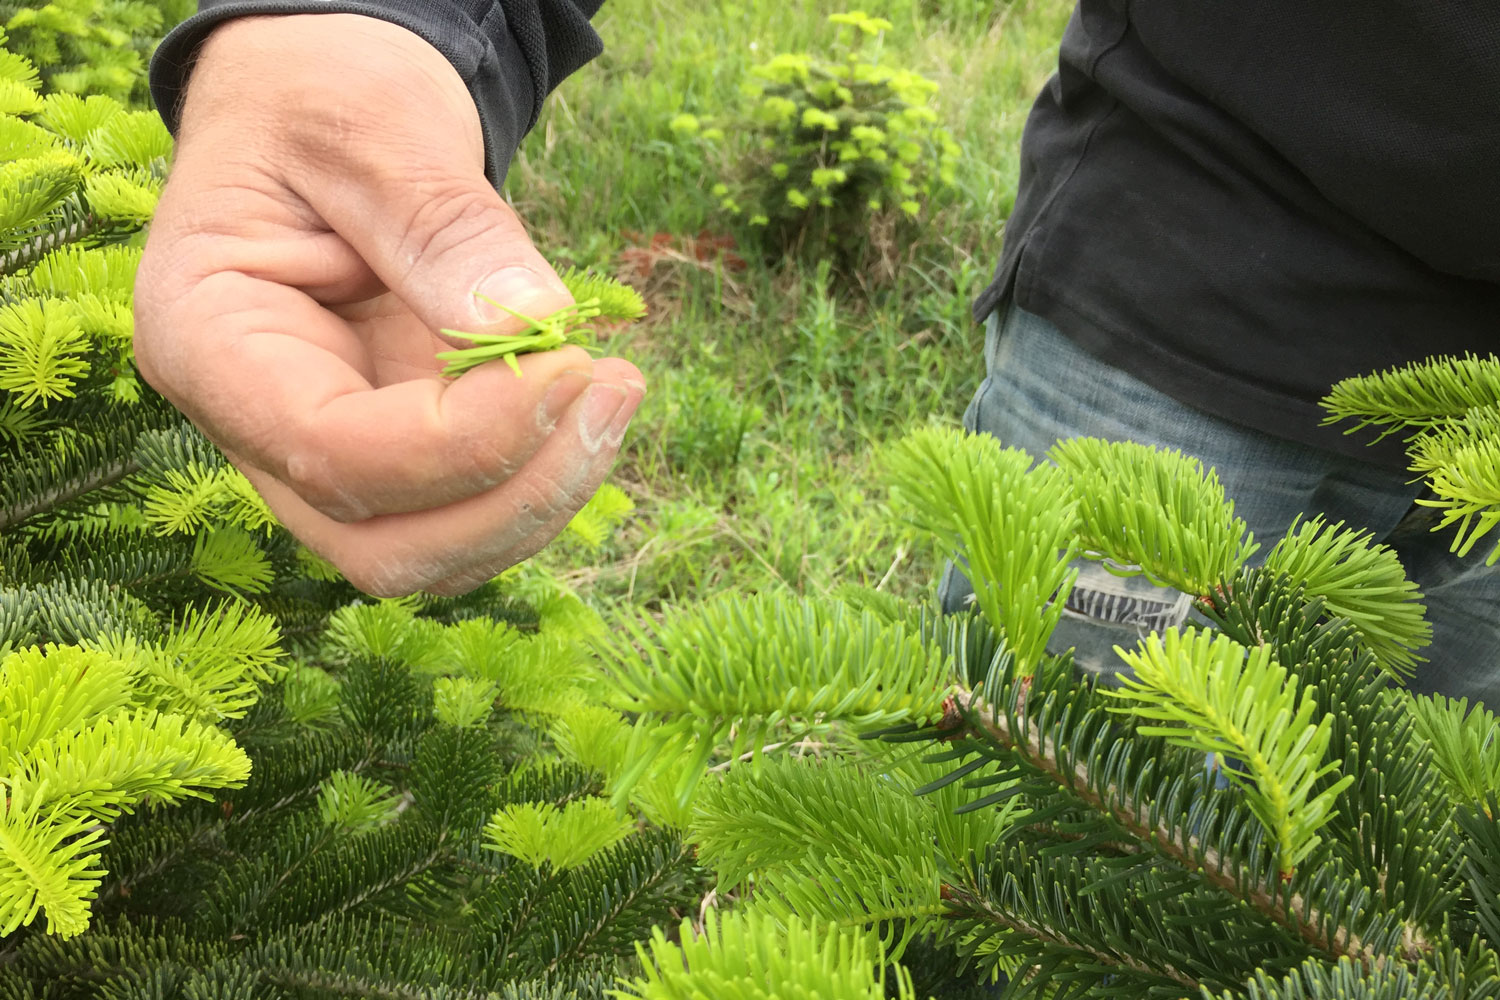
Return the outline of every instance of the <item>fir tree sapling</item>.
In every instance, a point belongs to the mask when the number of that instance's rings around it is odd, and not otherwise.
[[[893,23],[857,10],[828,16],[845,51],[842,57],[823,58],[807,53],[782,53],[753,68],[742,89],[747,98],[745,107],[713,117],[679,113],[669,125],[675,134],[703,142],[724,160],[723,179],[711,187],[723,211],[745,222],[770,259],[801,253],[813,260],[834,260],[845,275],[887,250],[875,233],[909,227],[953,181],[960,149],[930,104],[938,85],[910,69],[891,66],[882,57],[884,35]]]
[[[56,936],[76,936],[89,925],[91,904],[108,872],[100,858],[115,825],[145,805],[169,805],[243,783],[251,763],[221,725],[246,713],[283,668],[279,633],[271,616],[233,596],[265,590],[271,563],[253,540],[264,505],[198,463],[187,423],[141,386],[131,363],[131,287],[139,252],[134,242],[160,188],[171,143],[158,117],[106,96],[45,92],[34,60],[0,46],[0,141],[5,161],[0,192],[0,512],[0,744],[7,795],[0,903],[10,941],[33,931],[38,918]],[[149,5],[133,4],[89,20],[67,5],[32,8],[8,19],[12,29],[46,53],[76,28],[94,39],[137,22],[155,27]]]

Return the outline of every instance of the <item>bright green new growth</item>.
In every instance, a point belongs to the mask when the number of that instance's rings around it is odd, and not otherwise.
[[[1414,674],[1419,657],[1414,650],[1431,643],[1431,627],[1424,619],[1425,606],[1417,602],[1422,596],[1391,548],[1374,544],[1371,531],[1342,529],[1342,522],[1330,526],[1320,517],[1294,524],[1268,555],[1263,566],[1268,571],[1285,573],[1306,585],[1308,596],[1324,598],[1326,614],[1348,618],[1360,632],[1366,646],[1384,669],[1399,677]]]
[[[594,550],[598,549],[620,524],[635,508],[634,502],[622,489],[610,483],[604,483],[568,523],[568,530],[588,548]]]
[[[793,744],[840,722],[865,728],[940,717],[948,679],[944,655],[903,625],[889,623],[870,612],[856,613],[837,601],[791,601],[770,595],[711,602],[675,615],[659,625],[625,619],[618,630],[600,638],[599,647],[606,664],[614,707],[640,715],[627,756],[631,767],[617,779],[615,798],[620,803],[662,752],[680,738],[689,744],[675,792],[680,802],[686,800],[716,752],[731,760],[746,753],[759,758],[769,743]]]
[[[1500,724],[1495,713],[1476,703],[1471,710],[1466,699],[1451,700],[1440,696],[1411,698],[1409,702],[1418,734],[1432,746],[1434,764],[1448,784],[1453,799],[1487,808],[1490,796],[1500,796]]]
[[[154,707],[183,714],[210,724],[241,717],[259,699],[262,687],[280,678],[285,666],[276,623],[270,616],[242,602],[225,602],[212,609],[185,609],[160,640],[145,640],[126,634],[85,641],[85,645],[103,650],[134,665],[137,685],[152,697]]]
[[[409,598],[348,605],[331,615],[326,636],[331,646],[348,651],[351,656],[405,661],[416,674],[435,677],[434,712],[441,722],[462,730],[483,724],[493,707],[549,717],[570,711],[579,703],[579,688],[595,678],[596,671],[587,654],[585,640],[597,627],[597,619],[580,614],[536,635],[526,635],[503,623],[478,618],[446,626],[418,616],[415,600]],[[559,603],[582,604],[575,598],[567,597]]]
[[[699,934],[690,919],[682,922],[674,944],[659,927],[654,930],[648,947],[637,945],[644,975],[621,984],[626,988],[609,994],[619,1000],[697,1000],[885,1000],[892,985],[896,1000],[916,1000],[909,973],[897,965],[893,984],[884,980],[885,961],[879,947],[869,936],[793,916],[784,924],[764,916],[713,911]]]
[[[1437,529],[1458,524],[1451,550],[1466,557],[1477,542],[1500,524],[1500,405],[1470,410],[1460,418],[1436,426],[1417,438],[1411,445],[1412,470],[1426,477],[1436,499],[1419,498],[1418,503],[1442,510],[1444,515]],[[1488,566],[1500,562],[1500,541],[1485,559]]]
[[[1316,722],[1317,699],[1294,683],[1286,669],[1272,660],[1269,645],[1248,649],[1225,636],[1189,628],[1180,632],[1175,628],[1146,639],[1137,651],[1116,650],[1134,673],[1120,675],[1121,687],[1105,693],[1128,704],[1123,709],[1141,718],[1170,724],[1140,727],[1144,735],[1161,736],[1178,745],[1217,755],[1225,773],[1243,792],[1251,810],[1277,841],[1280,871],[1286,876],[1321,842],[1318,831],[1329,819],[1340,793],[1355,780],[1349,775],[1327,784],[1321,780],[1338,769],[1337,762],[1324,762],[1334,719],[1326,715]]]
[[[1500,405],[1500,358],[1459,357],[1439,357],[1382,372],[1346,379],[1337,384],[1321,403],[1330,414],[1323,422],[1327,426],[1349,418],[1357,422],[1344,433],[1353,433],[1370,426],[1384,428],[1382,437],[1404,427],[1431,428],[1478,408]]]
[[[980,611],[1005,638],[1026,674],[1037,668],[1078,573],[1068,565],[1076,554],[1077,506],[1064,473],[1051,465],[1031,468],[1032,458],[1023,451],[1004,448],[989,435],[967,435],[957,430],[930,428],[911,434],[885,450],[886,475],[910,519],[947,549],[962,552]]]
[[[650,766],[627,786],[620,781],[631,769],[631,748],[635,738],[635,726],[618,712],[602,705],[578,704],[555,718],[550,734],[561,757],[599,776],[603,780],[605,793],[615,801],[628,800],[629,805],[654,826],[681,831],[690,825],[696,810],[696,796],[680,799],[676,790],[691,754],[691,739],[680,734],[668,738]]]
[[[519,378],[522,373],[516,358],[522,354],[553,350],[570,343],[581,343],[595,329],[587,322],[596,318],[627,321],[639,320],[646,312],[645,302],[633,288],[614,279],[571,268],[559,274],[576,302],[542,319],[529,317],[481,293],[475,295],[493,306],[528,323],[531,329],[515,334],[477,334],[444,328],[443,333],[473,342],[476,347],[440,352],[436,357],[447,362],[442,374],[453,377],[488,361],[503,359]]]
[[[895,960],[912,937],[936,930],[942,912],[940,855],[934,852],[934,841],[947,848],[937,829],[945,815],[913,794],[914,783],[867,766],[822,759],[780,758],[768,761],[762,770],[737,768],[701,791],[689,835],[698,847],[698,858],[717,873],[720,889],[754,888],[744,906],[785,923],[800,916],[855,930],[884,930],[889,960]],[[1003,831],[994,814],[980,813],[957,818],[993,835]],[[893,922],[905,923],[898,939]]]
[[[516,857],[535,869],[545,865],[560,871],[578,867],[635,832],[635,822],[628,816],[620,814],[608,801],[594,796],[568,802],[560,809],[552,803],[522,803],[506,806],[495,813],[484,829],[488,848]]]
[[[1246,562],[1258,548],[1242,520],[1236,516],[1214,469],[1205,470],[1201,461],[1172,450],[1157,449],[1132,442],[1111,442],[1094,438],[1076,438],[1057,443],[1047,455],[1068,473],[1078,504],[1080,545],[1119,575],[1143,574],[1158,586],[1170,586],[1189,594],[1204,596]]]
[[[45,912],[50,933],[69,938],[88,928],[91,901],[106,872],[98,864],[108,822],[146,802],[169,804],[245,781],[251,763],[228,735],[182,715],[159,712],[140,659],[121,658],[104,651],[50,645],[20,649],[0,660],[0,784],[5,787],[0,813],[0,935],[9,935]]]
[[[1344,380],[1321,402],[1330,413],[1325,425],[1351,418],[1357,422],[1346,433],[1373,426],[1382,428],[1380,439],[1405,427],[1416,431],[1407,442],[1412,471],[1426,478],[1437,499],[1418,498],[1418,502],[1445,512],[1435,531],[1457,524],[1451,550],[1466,556],[1477,541],[1500,524],[1500,358],[1459,357],[1440,357],[1380,373]],[[1500,562],[1499,543],[1486,559],[1489,566]]]
[[[494,682],[478,677],[438,677],[434,683],[434,715],[439,722],[459,728],[467,728],[483,724],[489,716],[499,693],[499,688]]]
[[[366,776],[338,770],[330,775],[320,784],[318,799],[318,813],[324,824],[355,834],[374,830],[393,820],[400,810],[401,797],[393,793],[391,788]]]
[[[191,0],[23,0],[18,11],[13,3],[0,6],[10,16],[6,26],[18,48],[29,53],[43,69],[48,86],[59,91],[105,95],[123,101],[147,99],[146,67],[148,55],[163,30],[192,12]]]

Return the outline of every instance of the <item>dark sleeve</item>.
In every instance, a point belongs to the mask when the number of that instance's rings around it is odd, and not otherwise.
[[[375,17],[405,27],[431,44],[453,64],[475,99],[484,133],[487,175],[498,188],[516,148],[537,119],[543,99],[561,80],[601,52],[602,43],[588,22],[603,0],[199,0],[199,12],[176,27],[161,43],[151,61],[150,81],[153,98],[168,128],[175,134],[180,120],[181,102],[199,45],[216,25],[237,16],[318,13],[354,13]]]

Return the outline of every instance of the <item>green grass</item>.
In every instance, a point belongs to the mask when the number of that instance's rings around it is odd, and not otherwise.
[[[825,51],[836,35],[825,18],[844,4],[706,4],[669,0],[609,0],[595,21],[607,53],[563,83],[513,165],[506,191],[550,259],[622,273],[642,286],[653,309],[648,320],[607,339],[606,350],[637,362],[652,384],[613,477],[639,505],[625,527],[597,554],[557,545],[543,559],[597,599],[655,606],[703,597],[723,589],[821,591],[849,582],[915,595],[931,590],[938,566],[934,552],[913,552],[908,533],[887,510],[875,455],[879,443],[929,422],[956,423],[983,374],[979,330],[968,318],[970,302],[988,280],[1015,192],[1020,132],[1032,99],[1055,67],[1056,47],[1071,7],[1065,0],[1013,0],[1009,3],[920,0],[863,5],[895,23],[881,42],[883,61],[915,70],[939,82],[939,115],[964,150],[956,186],[924,216],[916,241],[899,248],[896,278],[865,294],[839,287],[818,264],[749,259],[740,271],[688,253],[664,254],[643,282],[638,247],[656,235],[722,234],[746,241],[709,192],[718,175],[700,145],[674,135],[667,123],[681,111],[712,119],[733,113],[750,67],[782,51]]]

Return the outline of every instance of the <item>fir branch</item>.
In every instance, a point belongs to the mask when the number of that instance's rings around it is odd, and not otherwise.
[[[893,983],[877,980],[875,970],[885,968],[882,954],[868,937],[794,917],[785,926],[772,920],[731,912],[708,921],[701,936],[694,933],[690,920],[683,921],[675,942],[669,941],[661,928],[654,929],[648,946],[636,945],[644,976],[620,984],[626,988],[612,995],[620,1000],[637,997],[647,1000],[667,1000],[687,996],[713,997],[717,1000],[881,1000],[890,988],[897,1000],[915,1000],[910,975],[897,965]]]
[[[1279,981],[1262,970],[1241,989],[1216,995],[1204,989],[1203,1000],[1329,1000],[1445,1000],[1451,995],[1446,985],[1427,968],[1414,970],[1399,966],[1388,966],[1372,969],[1342,958],[1332,967],[1310,961]]]
[[[934,852],[964,838],[939,834],[940,810],[949,803],[918,800],[897,774],[882,775],[867,766],[785,758],[769,762],[759,771],[736,767],[702,795],[689,830],[702,861],[717,871],[720,889],[754,883],[755,894],[749,906],[784,920],[796,915],[841,926],[883,929],[888,958],[895,961],[914,936],[934,929],[934,920],[943,910],[938,866],[945,858]],[[1001,836],[1013,810],[998,818],[969,814],[966,821]],[[899,932],[893,922],[904,920]]]
[[[22,244],[0,254],[0,276],[17,273],[40,261],[55,250],[102,234],[111,228],[111,223],[92,212],[81,210],[75,215],[61,219],[42,231],[25,238]]]
[[[1445,780],[1449,796],[1460,806],[1472,806],[1485,803],[1489,797],[1500,795],[1500,723],[1495,714],[1477,703],[1471,711],[1466,699],[1451,700],[1441,696],[1412,697],[1409,703],[1418,734],[1431,745],[1437,770]]]
[[[1458,524],[1451,550],[1465,557],[1477,542],[1500,524],[1500,452],[1500,404],[1468,411],[1463,417],[1438,425],[1418,437],[1410,449],[1413,471],[1428,478],[1435,499],[1419,498],[1418,503],[1443,511],[1443,518],[1435,530]],[[1485,559],[1488,566],[1500,562],[1500,542]]]
[[[2,972],[50,987],[42,996],[95,997],[100,986],[139,983],[168,970],[209,968],[223,958],[228,949],[225,941],[205,941],[187,933],[187,927],[175,920],[140,919],[130,920],[122,918],[107,922],[97,921],[88,934],[68,939],[47,935],[16,936],[8,941],[9,951]]]
[[[870,612],[857,615],[841,603],[806,600],[794,603],[772,595],[715,601],[659,624],[625,620],[624,627],[599,639],[617,708],[641,714],[627,757],[631,764],[616,780],[614,798],[618,805],[674,739],[688,738],[691,753],[683,760],[676,795],[685,804],[718,745],[728,742],[728,756],[762,748],[791,729],[794,740],[836,721],[859,726],[887,725],[907,719],[932,719],[940,712],[947,672],[942,654],[904,626],[887,624]]]
[[[1149,803],[1142,803],[1119,787],[1097,788],[1089,766],[1081,760],[1068,761],[1035,719],[990,705],[975,691],[961,690],[952,695],[940,730],[949,739],[971,730],[1015,753],[1025,764],[1057,785],[1090,809],[1116,823],[1129,835],[1189,871],[1198,871],[1212,885],[1241,900],[1328,958],[1350,957],[1372,967],[1386,960],[1379,949],[1342,924],[1330,919],[1299,893],[1276,893],[1210,845],[1167,824]],[[1400,955],[1407,960],[1415,960],[1432,950],[1432,944],[1422,930],[1408,924],[1403,928]]]
[[[947,550],[960,552],[978,606],[1026,670],[1034,669],[1045,653],[1045,644],[1060,620],[1078,572],[1069,566],[1077,551],[1078,505],[1065,474],[1053,466],[1032,467],[1032,457],[1020,450],[1003,447],[990,435],[965,435],[953,429],[928,428],[903,438],[884,451],[885,476],[906,508],[908,517]]]
[[[1363,635],[1348,619],[1326,616],[1324,599],[1309,595],[1307,584],[1264,569],[1243,569],[1198,608],[1225,635],[1249,647],[1268,645],[1276,662],[1291,667],[1305,694],[1317,699],[1317,715],[1335,717],[1326,759],[1340,762],[1342,774],[1355,777],[1355,785],[1337,800],[1337,815],[1325,828],[1331,849],[1390,910],[1406,913],[1409,922],[1435,928],[1453,907],[1458,893],[1461,847],[1451,818],[1452,804],[1403,699],[1389,698],[1390,675],[1366,648]]]
[[[4,780],[10,795],[25,787],[28,801],[62,813],[70,812],[108,821],[149,797],[156,804],[167,804],[189,796],[203,798],[207,789],[242,784],[251,769],[249,759],[226,734],[178,716],[146,711],[120,712],[84,727],[37,741],[13,759]]]
[[[679,907],[698,896],[697,878],[691,887],[682,886],[684,875],[693,869],[693,853],[689,845],[666,833],[656,832],[624,841],[572,873],[568,893],[551,897],[546,902],[561,903],[571,910],[566,934],[553,936],[550,944],[555,951],[541,972],[551,976],[591,954],[626,953],[649,926],[658,925],[674,907]],[[633,927],[623,922],[633,913],[639,921]]]
[[[323,996],[359,998],[363,1000],[473,1000],[487,1000],[494,993],[478,990],[435,989],[425,985],[394,982],[375,976],[361,976],[350,973],[337,973],[320,970],[283,967],[261,974],[267,983],[287,990],[293,995],[309,994]]]
[[[535,913],[566,875],[562,870],[550,868],[534,868],[517,862],[506,868],[470,906],[476,930],[486,932],[491,938],[490,950],[493,960],[508,976],[522,957],[521,948],[527,929],[533,926]]]
[[[1170,586],[1189,594],[1207,594],[1213,585],[1243,565],[1259,548],[1234,510],[1214,469],[1206,469],[1198,458],[1133,442],[1116,442],[1095,438],[1073,438],[1054,445],[1047,456],[1066,472],[1077,500],[1081,547],[1104,561],[1105,568],[1122,576],[1142,574],[1158,586]]]
[[[131,459],[120,459],[105,465],[94,467],[90,472],[59,483],[25,504],[8,508],[0,508],[0,531],[9,530],[42,513],[53,510],[95,491],[119,483],[139,470],[139,466]]]
[[[47,408],[48,419],[67,432],[52,437],[47,448],[32,448],[25,451],[7,449],[5,476],[0,478],[0,534],[41,515],[63,510],[87,497],[91,502],[130,498],[124,488],[129,478],[145,468],[139,444],[154,432],[169,434],[175,428],[185,428],[192,433],[190,424],[164,400],[152,393],[138,404],[126,407],[107,404],[90,391],[85,398],[60,401]]]
[[[1475,902],[1475,916],[1480,934],[1491,948],[1500,948],[1500,824],[1493,818],[1500,813],[1500,795],[1489,793],[1478,805],[1458,810],[1457,821],[1469,838],[1461,850],[1464,860],[1464,875],[1470,893]]]
[[[1381,438],[1401,428],[1421,428],[1436,425],[1476,408],[1500,404],[1500,359],[1467,354],[1462,358],[1448,356],[1436,357],[1378,373],[1346,379],[1337,384],[1320,403],[1331,414],[1322,422],[1327,426],[1349,418],[1357,423],[1344,433],[1353,433],[1369,426],[1382,427]]]
[[[1150,966],[1129,956],[1086,945],[1037,921],[1029,921],[993,904],[981,894],[952,886],[945,886],[944,898],[948,903],[951,917],[973,919],[997,926],[1053,949],[1077,954],[1102,967],[1126,971],[1145,979],[1166,979],[1190,991],[1201,987],[1198,979],[1170,966]]]
[[[319,924],[314,935],[299,929],[289,929],[260,942],[242,955],[242,964],[256,971],[262,982],[286,988],[294,995],[400,998],[404,1000],[476,1000],[493,995],[479,985],[485,971],[463,935],[446,928],[416,926],[379,916],[332,917]]]
[[[1282,878],[1290,878],[1293,870],[1320,843],[1319,829],[1327,822],[1337,796],[1355,780],[1351,774],[1320,785],[1320,779],[1338,771],[1337,763],[1324,760],[1331,733],[1332,716],[1323,715],[1315,726],[1316,700],[1291,681],[1286,669],[1272,660],[1270,647],[1245,648],[1227,637],[1191,628],[1182,631],[1172,628],[1163,636],[1149,636],[1137,651],[1116,650],[1132,671],[1122,676],[1120,688],[1106,692],[1127,705],[1115,711],[1128,711],[1143,719],[1177,725],[1140,727],[1139,732],[1219,757],[1225,774],[1240,786],[1257,817],[1278,841]]]
[[[509,805],[494,813],[484,830],[488,846],[534,867],[546,865],[562,870],[578,867],[597,854],[633,833],[635,829],[635,820],[619,814],[608,802],[598,798],[587,798],[571,802],[561,810],[550,803],[530,803]]]
[[[1322,598],[1326,613],[1347,618],[1359,631],[1364,643],[1382,666],[1398,676],[1411,676],[1420,657],[1414,651],[1431,643],[1431,625],[1424,620],[1425,606],[1417,602],[1421,596],[1392,548],[1374,542],[1373,531],[1346,529],[1341,522],[1330,525],[1320,516],[1306,521],[1296,521],[1266,557],[1263,568],[1269,573],[1282,573],[1305,586],[1308,596]]]

